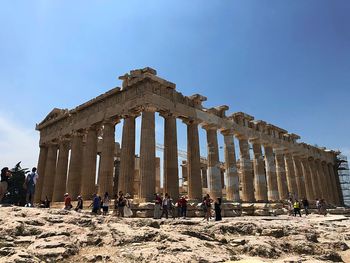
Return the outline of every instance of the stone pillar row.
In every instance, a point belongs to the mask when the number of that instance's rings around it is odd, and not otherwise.
[[[317,158],[299,155],[282,148],[267,144],[256,139],[251,139],[241,134],[235,134],[229,130],[221,130],[224,140],[225,169],[226,173],[226,200],[238,202],[263,202],[284,200],[290,197],[299,199],[306,198],[313,200],[322,198],[331,203],[340,204],[339,183],[334,165],[330,163],[326,163]],[[96,125],[87,129],[74,132],[71,137],[65,137],[45,145],[41,145],[38,163],[38,172],[40,176],[37,185],[35,201],[43,200],[47,197],[54,202],[63,200],[63,195],[67,190],[74,200],[80,193],[84,199],[89,199],[96,190],[95,182],[98,132],[100,125]],[[134,195],[134,185],[135,163],[135,121],[137,113],[124,116],[119,179],[113,182],[115,141],[115,125],[120,120],[116,117],[102,122],[102,147],[100,155],[98,194],[102,196],[107,192],[112,195],[118,190]],[[219,158],[219,151],[217,133],[218,127],[207,125],[202,126],[206,130],[207,148],[207,171],[201,167],[198,127],[199,122],[189,119],[184,120],[187,127],[187,166],[184,170],[187,176],[188,184],[188,197],[192,200],[201,200],[203,193],[203,187],[207,187],[212,198],[222,197],[223,183]],[[140,179],[139,200],[148,202],[153,200],[156,186],[155,108],[147,107],[142,113],[140,151]],[[176,199],[179,195],[178,157],[176,116],[168,112],[162,112],[161,115],[164,119],[164,192]],[[234,136],[239,140],[239,170],[237,169]],[[252,146],[252,159],[250,152],[250,142]],[[113,183],[118,185],[113,190]]]

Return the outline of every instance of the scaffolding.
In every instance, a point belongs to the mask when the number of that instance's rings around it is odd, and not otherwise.
[[[338,172],[339,176],[339,180],[342,191],[344,202],[344,203],[346,206],[350,206],[350,174],[349,167],[347,159],[347,157],[343,155],[340,155],[338,156],[339,164]]]

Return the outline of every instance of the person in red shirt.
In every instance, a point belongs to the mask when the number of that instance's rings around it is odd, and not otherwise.
[[[182,196],[179,201],[180,209],[180,216],[184,218],[185,220],[187,213],[187,200],[185,196]]]
[[[71,198],[67,192],[64,196],[64,201],[65,205],[64,209],[66,210],[70,210],[72,208],[71,199]]]

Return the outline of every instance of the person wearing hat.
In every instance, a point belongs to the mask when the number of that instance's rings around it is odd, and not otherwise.
[[[8,181],[11,176],[11,173],[8,167],[4,167],[3,169],[2,167],[1,173],[0,190],[0,202],[1,202],[7,192],[8,186]]]
[[[71,198],[68,193],[65,193],[64,198],[65,207],[63,208],[66,210],[70,210],[72,208],[71,199]]]
[[[81,196],[79,195],[77,198],[78,201],[76,206],[75,211],[79,212],[79,211],[83,210],[83,200]]]

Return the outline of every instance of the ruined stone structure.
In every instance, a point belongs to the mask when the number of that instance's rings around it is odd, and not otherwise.
[[[96,154],[100,155],[97,192],[101,195],[107,192],[112,193],[121,190],[138,197],[140,201],[151,201],[158,185],[156,177],[155,116],[156,111],[164,118],[164,191],[176,198],[179,194],[179,176],[176,119],[181,119],[187,126],[187,161],[185,166],[188,197],[193,200],[201,200],[204,186],[212,197],[222,197],[224,192],[226,200],[236,202],[272,202],[285,199],[290,195],[300,198],[306,197],[310,200],[317,198],[325,198],[328,202],[338,205],[343,203],[335,163],[337,152],[297,142],[300,137],[285,130],[260,120],[256,120],[250,115],[240,112],[226,115],[227,106],[205,108],[202,104],[207,98],[201,95],[184,96],[176,90],[175,84],[158,77],[154,69],[147,68],[132,71],[119,78],[123,80],[122,88],[115,88],[71,110],[55,109],[35,128],[40,131],[40,151],[38,165],[39,178],[36,194],[36,201],[46,196],[53,201],[59,201],[67,190],[74,199],[79,194],[86,198],[90,197],[96,190]],[[124,118],[120,156],[120,165],[118,178],[114,180],[115,142],[115,126]],[[135,188],[135,118],[142,117],[139,166],[139,184]],[[199,127],[206,130],[208,155],[205,170],[200,157],[200,142],[198,132]],[[222,165],[219,160],[218,136],[224,136],[225,168],[226,185],[223,192]],[[239,153],[235,153],[234,136],[239,140]]]

